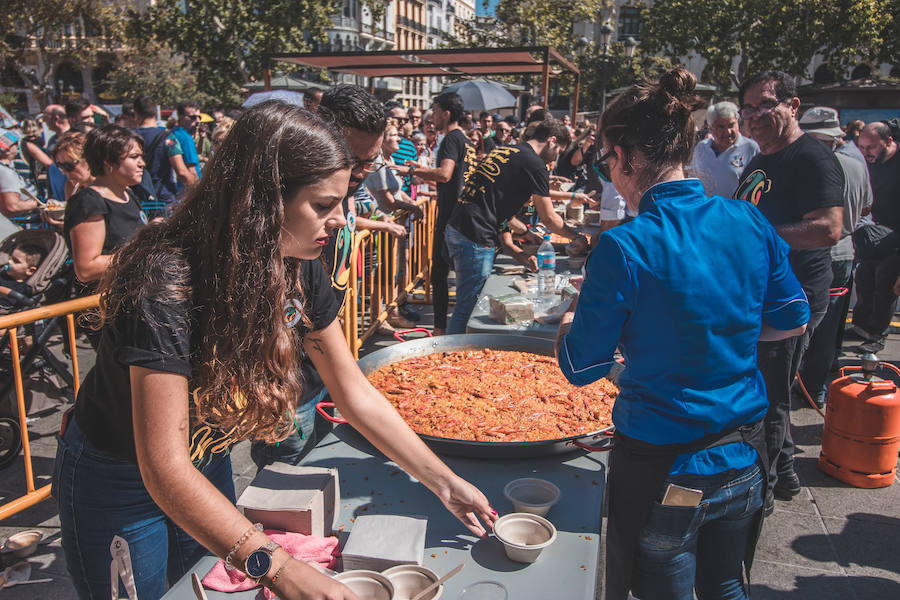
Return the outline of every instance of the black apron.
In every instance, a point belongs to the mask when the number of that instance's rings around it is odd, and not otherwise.
[[[763,422],[758,422],[723,431],[686,444],[655,445],[630,438],[616,431],[611,455],[608,480],[609,500],[605,578],[606,600],[626,600],[630,591],[634,561],[641,534],[648,520],[653,506],[659,496],[663,484],[679,455],[742,441],[755,449],[763,465],[763,476],[768,472]],[[761,529],[764,510],[760,510],[754,522],[744,561],[745,573],[749,581],[749,573],[758,536]]]

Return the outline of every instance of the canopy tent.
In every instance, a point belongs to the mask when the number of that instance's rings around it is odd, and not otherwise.
[[[269,89],[282,89],[302,92],[314,89],[324,90],[328,88],[327,85],[287,76],[279,76],[271,78],[270,86],[267,88],[264,82],[255,82],[244,84],[242,87],[247,90],[253,92],[261,91]]]
[[[401,77],[470,76],[525,74],[541,74],[541,96],[546,107],[549,94],[549,79],[551,74],[572,73],[575,80],[572,107],[572,117],[577,112],[580,81],[580,73],[577,67],[553,48],[548,46],[511,48],[475,48],[428,50],[404,50],[369,52],[343,52],[272,54],[264,57],[264,78],[265,90],[272,87],[271,67],[274,62],[284,62],[311,68],[316,68],[365,77]]]

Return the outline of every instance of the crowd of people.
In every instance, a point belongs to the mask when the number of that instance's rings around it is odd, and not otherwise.
[[[900,292],[900,179],[895,126],[880,122],[840,127],[837,110],[821,106],[802,112],[793,76],[770,70],[743,81],[736,100],[708,106],[704,133],[696,132],[692,114],[702,106],[691,74],[680,68],[629,88],[609,105],[596,125],[554,118],[540,105],[529,107],[523,118],[467,110],[457,93],[441,93],[426,110],[381,102],[359,86],[341,84],[304,96],[304,108],[272,100],[243,111],[212,110],[208,119],[194,102],[181,102],[170,122],[160,122],[158,105],[147,95],[132,99],[112,123],[100,123],[95,107],[79,97],[0,133],[0,214],[18,226],[57,229],[69,247],[78,295],[101,292],[100,327],[88,334],[98,355],[62,428],[53,484],[69,571],[83,599],[109,592],[109,542],[117,534],[129,541],[139,597],[156,599],[204,553],[211,550],[284,598],[354,598],[344,587],[289,556],[236,510],[228,448],[239,440],[253,440],[251,455],[259,468],[276,461],[298,464],[328,430],[313,408],[327,393],[354,427],[428,488],[473,532],[483,536],[497,516],[482,493],[456,475],[424,445],[358,370],[343,339],[338,316],[348,288],[353,234],[366,229],[407,241],[427,199],[436,203],[430,271],[436,335],[462,333],[500,250],[535,272],[538,262],[524,248],[546,230],[564,238],[575,252],[589,252],[582,291],[563,317],[557,344],[561,370],[576,385],[603,378],[619,351],[627,361],[613,415],[617,432],[611,470],[607,597],[673,598],[746,598],[742,567],[750,563],[763,516],[801,491],[794,465],[789,413],[797,375],[820,407],[842,338],[854,336],[870,351],[883,344]],[[16,247],[0,284],[0,300],[17,290],[41,260],[40,248]],[[598,209],[601,228],[590,238],[564,220],[560,204]],[[388,318],[392,326],[413,326],[422,316],[406,303]],[[851,280],[858,290],[852,328],[844,330]],[[450,312],[450,271],[455,272],[456,301]],[[65,204],[64,219],[51,209]]]

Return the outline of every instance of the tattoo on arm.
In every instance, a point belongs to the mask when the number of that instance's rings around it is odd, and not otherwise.
[[[311,337],[307,337],[307,340],[314,350],[318,351],[320,354],[325,355],[325,350],[321,338],[317,337],[309,336]]]

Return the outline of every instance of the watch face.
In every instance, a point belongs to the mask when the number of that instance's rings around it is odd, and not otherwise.
[[[269,570],[271,566],[271,557],[269,553],[261,550],[257,550],[250,554],[246,562],[246,571],[249,576],[255,579],[258,579],[264,576]]]

